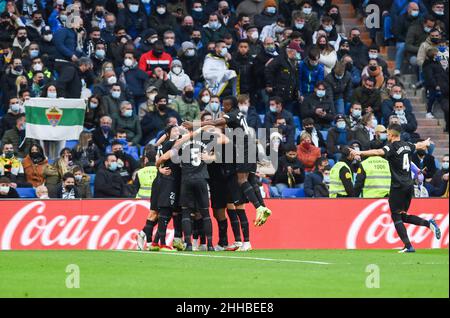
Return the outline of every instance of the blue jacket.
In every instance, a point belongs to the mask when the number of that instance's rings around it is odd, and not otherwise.
[[[314,85],[319,81],[323,81],[325,77],[324,71],[324,67],[321,63],[311,68],[309,64],[308,58],[300,63],[299,68],[299,75],[300,91],[302,96],[306,96],[314,91]]]
[[[53,10],[50,15],[48,19],[48,24],[50,27],[53,34],[55,34],[59,29],[64,28],[64,26],[60,21],[58,18],[59,17],[59,13],[57,10]]]
[[[145,96],[144,84],[148,78],[148,77],[147,73],[143,71],[136,66],[135,68],[131,69],[130,69],[124,73],[123,73],[125,78],[127,90],[132,93],[134,97],[140,97]]]
[[[315,187],[323,183],[323,177],[321,173],[316,171],[309,173],[305,176],[304,188],[306,197],[315,197]]]
[[[70,60],[73,55],[81,56],[81,54],[76,51],[77,43],[77,36],[76,32],[72,29],[64,28],[60,28],[54,35],[54,42],[57,52],[56,59],[61,59]]]

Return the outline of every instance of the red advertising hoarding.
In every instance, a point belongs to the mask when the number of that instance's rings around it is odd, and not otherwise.
[[[135,235],[144,225],[150,205],[148,201],[138,200],[82,200],[10,201],[0,201],[0,250],[21,249],[135,249]],[[402,244],[396,233],[390,215],[387,199],[374,200],[370,199],[290,199],[279,200],[273,199],[266,202],[274,213],[263,227],[258,228],[250,226],[251,243],[254,248],[285,249],[340,249],[399,248]],[[442,238],[438,242],[428,228],[406,225],[412,244],[417,248],[448,248],[449,207],[447,199],[414,199],[409,212],[427,219],[435,218],[442,231]],[[253,221],[255,213],[253,207],[248,208],[249,221]],[[173,238],[173,230],[170,224],[167,238],[169,245]],[[213,219],[215,239],[217,243],[217,226]],[[229,239],[232,243],[232,234],[229,228]]]

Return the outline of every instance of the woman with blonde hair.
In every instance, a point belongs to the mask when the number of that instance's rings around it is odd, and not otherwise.
[[[29,89],[28,87],[28,83],[27,78],[23,75],[21,75],[17,77],[15,82],[17,95],[15,96],[19,96],[19,92],[25,90]]]

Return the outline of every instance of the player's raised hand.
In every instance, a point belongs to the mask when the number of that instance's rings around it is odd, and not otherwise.
[[[187,129],[190,130],[194,129],[193,128],[193,123],[188,121],[186,121],[182,123],[182,126]]]

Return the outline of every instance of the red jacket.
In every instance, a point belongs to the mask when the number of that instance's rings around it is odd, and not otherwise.
[[[301,144],[297,146],[298,159],[303,163],[306,172],[310,172],[314,170],[314,165],[316,160],[321,157],[321,152],[320,148],[316,147],[312,144],[308,150],[304,148],[302,144]]]
[[[171,66],[172,60],[172,59],[171,55],[165,52],[163,52],[161,56],[159,58],[153,55],[153,50],[143,54],[141,57],[139,61],[139,68],[145,72],[150,76],[152,76],[152,72],[154,68],[159,66],[168,72],[169,72]]]

